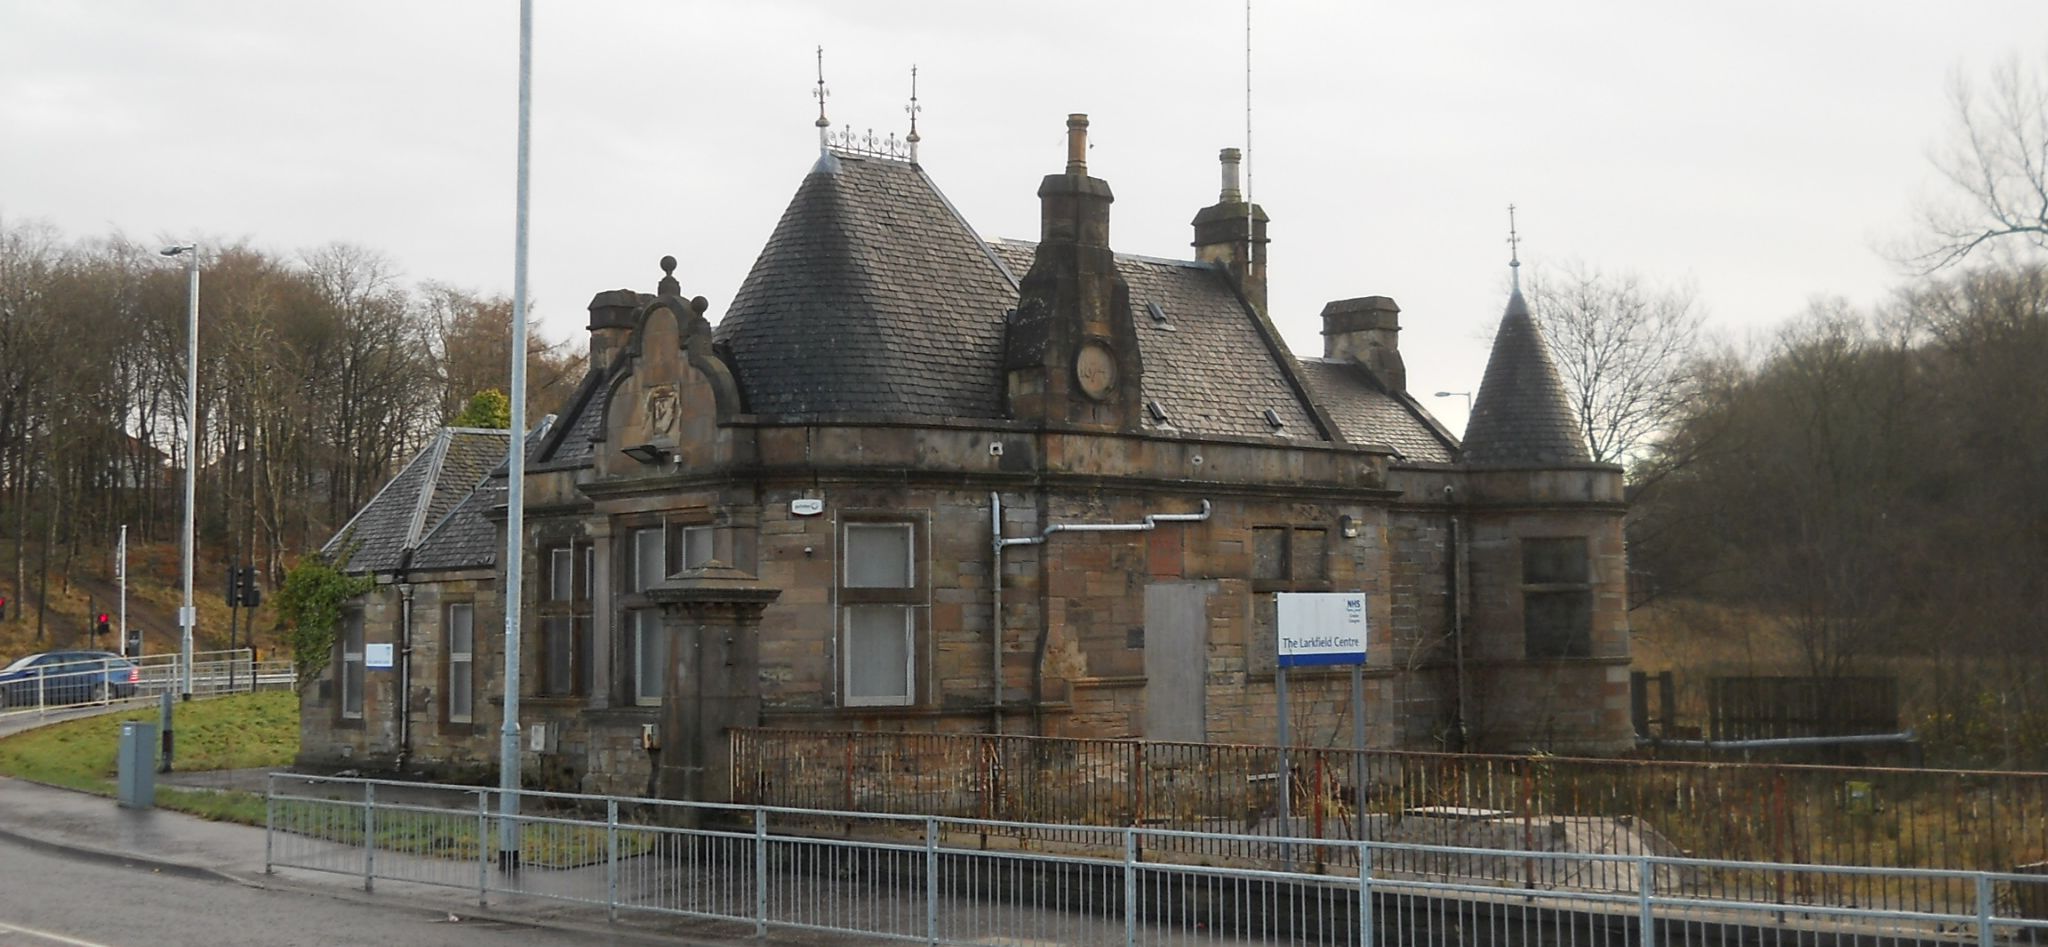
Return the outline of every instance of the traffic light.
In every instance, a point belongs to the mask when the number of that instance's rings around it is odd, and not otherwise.
[[[111,633],[110,620],[110,616],[104,612],[97,614],[94,627],[92,633],[95,638]]]
[[[225,595],[226,603],[231,607],[245,607],[254,608],[261,604],[262,594],[257,582],[257,569],[253,566],[246,567],[231,565],[227,572]]]

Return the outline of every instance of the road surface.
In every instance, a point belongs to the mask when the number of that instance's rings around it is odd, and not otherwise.
[[[479,944],[586,946],[647,943],[645,937],[547,929],[466,918],[452,920],[444,913],[293,888],[260,888],[53,853],[0,838],[0,947],[143,947],[241,947],[245,945],[414,945],[432,947]]]

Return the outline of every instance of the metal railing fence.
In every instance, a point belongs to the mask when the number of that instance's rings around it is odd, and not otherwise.
[[[919,733],[846,733],[737,729],[732,732],[733,799],[760,805],[918,814],[1049,824],[1038,841],[1057,842],[1079,825],[1148,827],[1199,832],[1203,841],[1179,843],[1187,855],[1227,860],[1257,855],[1266,836],[1550,852],[1697,857],[1732,863],[1781,863],[1997,871],[2048,860],[2048,773],[1994,772],[1590,759],[1300,747],[1290,749],[1287,817],[1279,803],[1279,753],[1267,746]],[[1848,874],[1804,882],[1840,886],[1829,895],[1846,903],[1910,910],[1937,910],[1955,897],[1935,876]],[[1497,862],[1493,882],[1516,883],[1530,873]],[[1721,883],[1745,891],[1758,880],[1730,872]],[[1333,863],[1353,857],[1338,849]]]
[[[2048,876],[2014,873],[1716,861],[1649,853],[1607,854],[1226,834],[1131,826],[1062,826],[958,818],[521,792],[516,871],[496,853],[499,789],[278,775],[269,787],[266,866],[360,876],[366,889],[388,880],[474,891],[479,900],[521,895],[578,903],[617,919],[623,912],[700,919],[704,934],[815,932],[932,944],[1154,944],[1465,945],[1470,944],[1623,945],[2035,944],[2048,936]],[[1859,877],[1921,880],[1960,896],[1938,910],[1906,910],[1821,901],[1795,893],[1854,889],[1838,880]],[[1263,853],[1261,863],[1223,864],[1178,855],[1208,846]],[[1731,873],[1752,875],[1762,882],[1746,893],[1701,886],[1701,880]],[[1026,842],[1057,833],[1071,840],[1056,850]],[[1504,866],[1512,866],[1524,883],[1499,884]]]
[[[43,713],[65,707],[157,698],[162,693],[183,693],[180,656],[173,653],[129,659],[111,656],[28,667],[15,674],[0,676],[0,714],[28,712]],[[290,660],[255,661],[251,649],[195,652],[193,662],[192,691],[197,697],[292,687],[297,676]]]

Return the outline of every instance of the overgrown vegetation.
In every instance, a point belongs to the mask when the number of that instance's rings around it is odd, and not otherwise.
[[[2039,372],[2048,361],[2048,268],[2010,263],[1919,281],[1873,312],[1834,302],[1818,305],[1751,358],[1724,356],[1697,366],[1690,409],[1647,462],[1655,474],[1637,498],[1629,535],[1635,581],[1748,615],[1737,634],[1796,660],[1796,672],[1825,678],[1886,671],[1900,676],[1933,758],[1961,765],[2048,766],[2048,638],[2038,633],[2048,616],[2048,452],[2048,389]]]
[[[308,555],[289,572],[277,598],[280,615],[285,625],[300,688],[318,679],[332,659],[336,629],[342,618],[344,603],[370,590],[374,584],[372,577],[347,575],[335,564],[318,555]]]

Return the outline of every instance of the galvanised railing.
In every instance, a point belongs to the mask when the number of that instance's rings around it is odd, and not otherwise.
[[[1239,865],[1262,854],[1269,836],[1547,852],[1561,860],[1575,852],[1703,858],[1726,864],[1803,863],[1868,867],[2008,871],[2048,861],[2048,773],[2030,773],[1588,759],[1301,747],[1290,749],[1287,807],[1280,806],[1279,753],[1270,746],[1047,738],[999,735],[737,729],[732,732],[732,799],[769,806],[935,815],[1055,826],[1028,841],[1059,843],[1078,825],[1160,828],[1195,833],[1173,843],[1185,855]],[[1943,910],[1969,895],[1941,875],[1853,873],[1802,878],[1729,869],[1712,879],[1725,892],[1909,910]],[[1487,861],[1490,883],[1538,884],[1544,863],[1523,867]],[[1350,866],[1351,853],[1327,849],[1331,865]]]
[[[520,792],[516,853],[498,852],[499,789],[278,775],[269,789],[266,870],[295,869],[359,876],[367,890],[383,879],[473,891],[478,899],[543,898],[583,905],[592,915],[666,917],[695,935],[831,934],[932,944],[1180,944],[1435,945],[1504,944],[1584,945],[2036,944],[2048,937],[2048,877],[2019,873],[1729,862],[1649,853],[1612,854],[1239,835],[1125,826],[1083,826]],[[1939,910],[1907,910],[1780,898],[1775,892],[1849,890],[1859,878],[1891,879],[1964,893]],[[1260,854],[1258,864],[1208,864],[1174,854],[1205,846]],[[1747,894],[1698,888],[1699,877],[1751,873],[1766,882]],[[1072,843],[1053,851],[1027,841],[1059,834]],[[1528,881],[1513,886],[1485,880],[1511,871]],[[1314,872],[1342,860],[1350,868]]]
[[[172,653],[130,659],[111,656],[37,665],[0,675],[0,714],[31,712],[46,713],[59,708],[157,698],[162,693],[181,693],[184,685],[180,655]],[[193,659],[192,691],[197,697],[292,687],[297,676],[290,660],[255,661],[251,649],[195,652]]]

